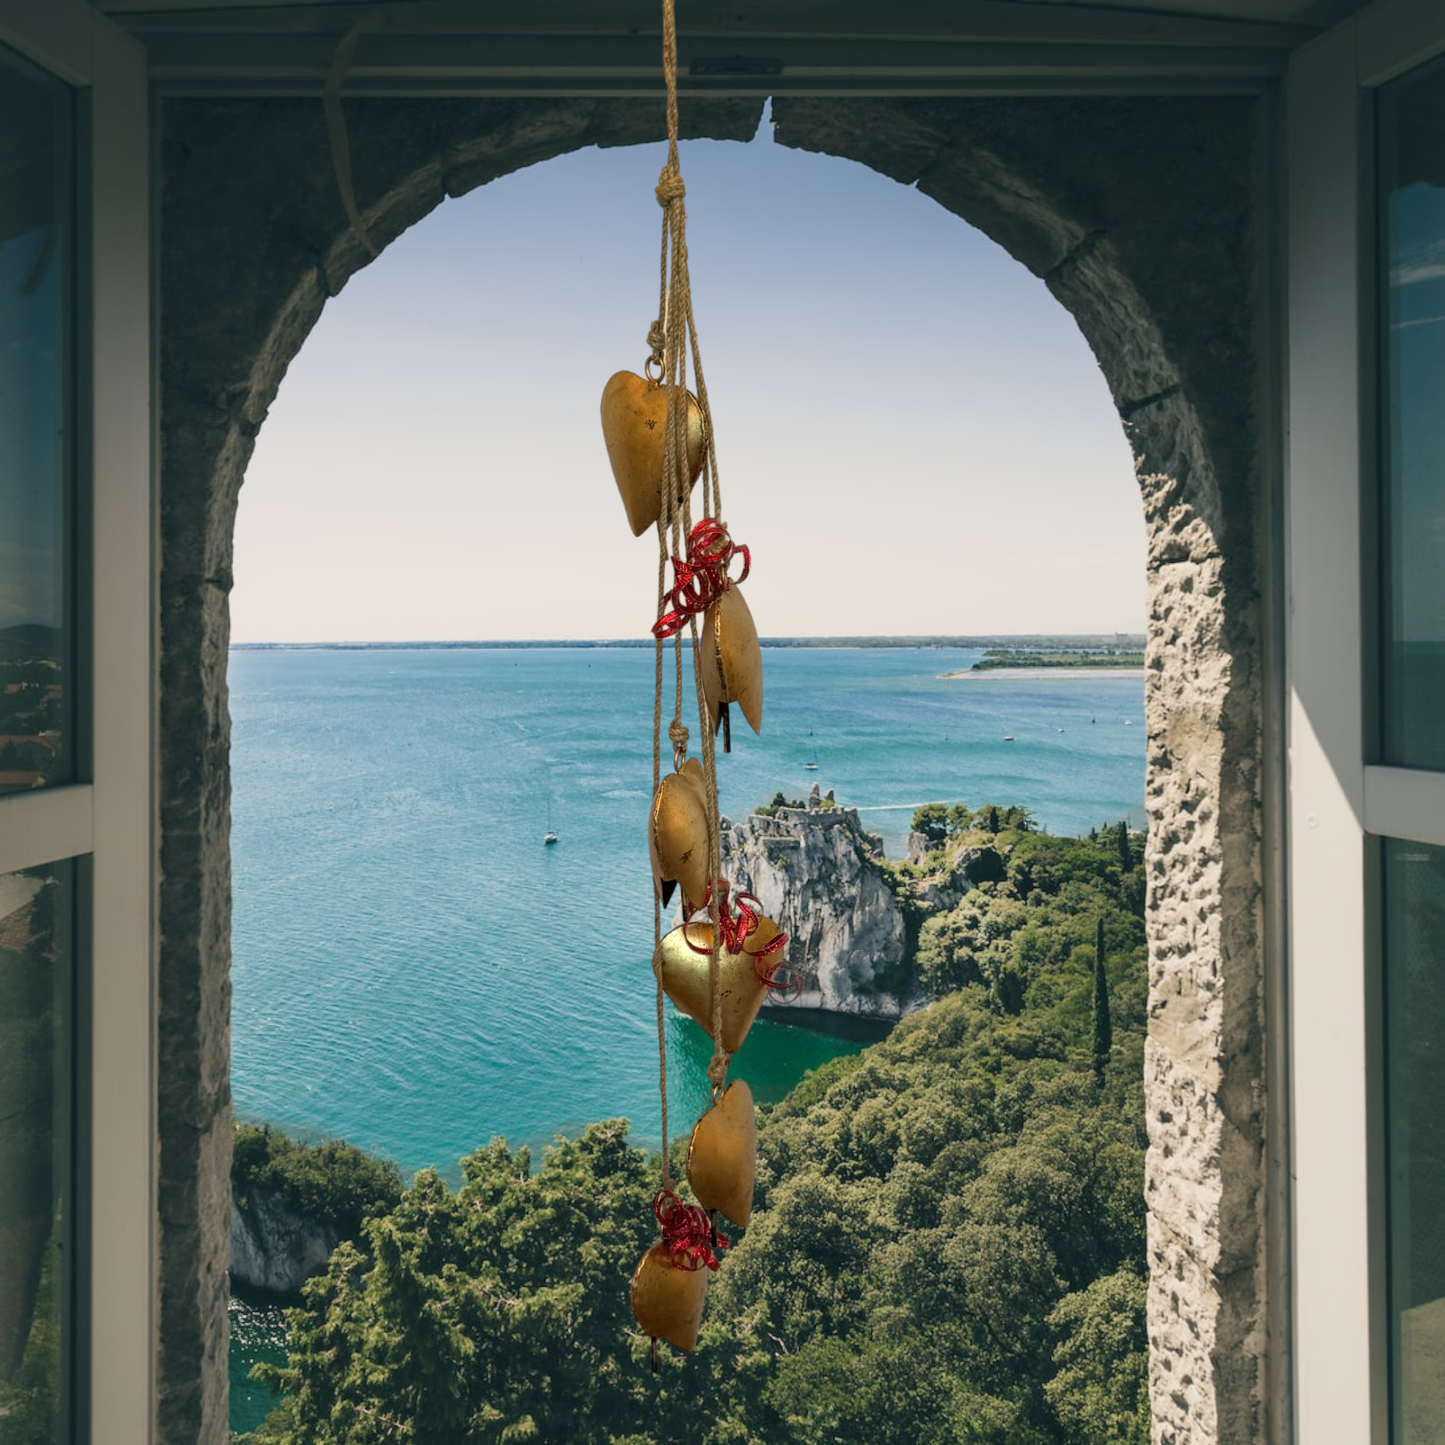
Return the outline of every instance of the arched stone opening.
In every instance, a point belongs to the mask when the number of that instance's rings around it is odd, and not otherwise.
[[[779,142],[859,160],[932,196],[1038,273],[1079,323],[1102,367],[1136,454],[1148,528],[1149,628],[1147,683],[1151,997],[1147,1073],[1151,1355],[1156,1439],[1196,1443],[1257,1438],[1265,1408],[1264,1331],[1260,537],[1265,520],[1255,382],[1260,104],[1249,99],[1103,99],[918,101],[776,100]],[[238,491],[257,433],[285,372],[327,300],[370,257],[340,211],[320,105],[301,101],[171,101],[162,108],[161,477],[160,1439],[168,1443],[224,1440],[225,1308],[229,1195],[229,730],[225,685],[232,539]],[[451,196],[511,171],[580,147],[660,139],[661,104],[638,101],[372,101],[348,103],[358,202],[379,247]],[[758,124],[757,102],[691,99],[682,111],[694,135],[746,140]]]

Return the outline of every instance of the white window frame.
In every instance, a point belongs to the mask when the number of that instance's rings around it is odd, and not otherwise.
[[[144,1445],[153,1439],[156,1322],[153,919],[155,890],[154,639],[152,412],[153,385],[147,69],[144,49],[80,0],[0,0],[0,41],[81,92],[79,147],[90,183],[80,209],[90,222],[77,236],[83,325],[76,346],[82,381],[76,431],[90,465],[83,487],[92,564],[77,593],[89,608],[93,667],[90,697],[91,774],[87,782],[0,797],[0,873],[70,858],[86,859],[85,925],[78,934],[89,946],[89,1058],[77,1059],[78,1081],[89,1088],[84,1104],[89,1154],[76,1185],[94,1196],[76,1215],[89,1230],[83,1253],[89,1291],[78,1327],[78,1438],[115,1445]]]
[[[1367,660],[1376,644],[1364,620],[1373,613],[1364,591],[1375,584],[1362,550],[1375,500],[1374,189],[1370,90],[1445,51],[1445,8],[1422,0],[1386,0],[1294,52],[1286,76],[1288,284],[1286,526],[1291,1117],[1293,1181],[1293,1339],[1296,1441],[1301,1445],[1384,1445],[1389,1441],[1388,1325],[1385,1290],[1379,924],[1373,836],[1445,845],[1445,775],[1367,764]]]

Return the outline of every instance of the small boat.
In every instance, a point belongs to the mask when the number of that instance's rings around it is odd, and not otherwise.
[[[548,813],[548,827],[543,839],[544,846],[550,846],[555,845],[558,841],[558,836],[552,829],[550,802],[549,804]]]
[[[1003,741],[1008,742],[1013,742],[1015,739],[1014,735],[1010,734],[1005,734],[1003,740]]]
[[[803,763],[804,770],[813,771],[818,770],[818,764],[816,760],[816,748],[810,750],[809,759]]]

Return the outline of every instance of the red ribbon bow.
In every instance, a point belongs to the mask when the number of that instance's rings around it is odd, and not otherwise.
[[[691,1272],[703,1267],[716,1271],[720,1267],[716,1252],[728,1248],[730,1241],[715,1230],[706,1211],[700,1205],[683,1203],[670,1189],[662,1188],[655,1194],[652,1207],[674,1267]]]
[[[672,559],[675,581],[670,593],[673,610],[664,614],[653,626],[653,635],[661,640],[672,637],[682,629],[690,615],[700,614],[730,586],[739,584],[746,579],[750,570],[750,551],[746,546],[732,542],[725,524],[718,520],[704,517],[692,527],[687,542],[685,560],[674,555]],[[743,558],[743,570],[735,582],[726,574],[735,553]]]
[[[761,904],[757,897],[747,892],[739,892],[734,900],[737,910],[736,919],[731,914],[729,901],[730,883],[720,877],[716,882],[718,893],[718,929],[724,946],[734,955],[743,951],[746,939],[756,931]],[[771,965],[765,961],[785,948],[789,937],[780,930],[765,946],[751,953],[759,981],[767,990],[774,1003],[791,1002],[801,995],[801,978],[780,958]],[[699,915],[709,909],[713,886],[710,882],[702,904],[692,912]],[[684,931],[684,940],[694,952],[710,956],[712,948],[699,948]]]

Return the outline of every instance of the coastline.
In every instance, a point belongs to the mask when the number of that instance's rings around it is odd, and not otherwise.
[[[888,1016],[842,1011],[802,1004],[776,1004],[766,1001],[758,1017],[781,1026],[806,1030],[813,1033],[867,1045],[880,1041],[888,1036],[899,1019],[899,1015]]]
[[[1118,677],[1143,680],[1146,669],[1135,666],[1114,667],[1102,666],[1076,667],[1055,666],[1051,667],[992,667],[982,670],[966,669],[937,674],[939,680],[1025,679],[1032,680],[1046,679],[1063,680],[1078,678],[1103,678]]]

